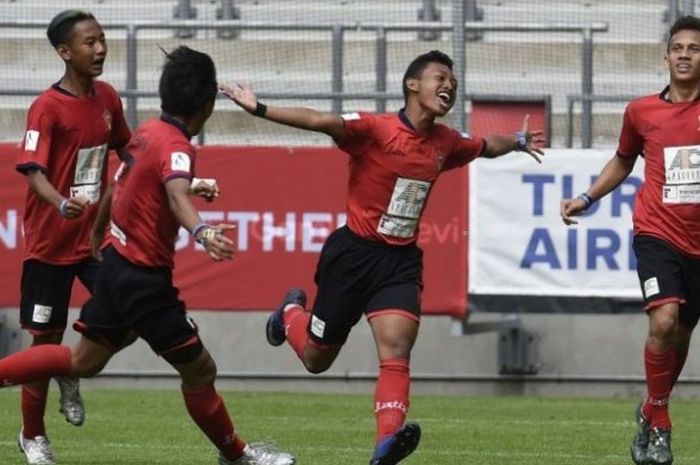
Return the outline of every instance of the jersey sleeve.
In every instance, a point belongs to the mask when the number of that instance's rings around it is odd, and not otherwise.
[[[23,140],[20,144],[16,167],[16,170],[24,174],[33,169],[38,169],[47,173],[50,160],[53,129],[57,121],[55,113],[46,108],[42,100],[38,100],[33,103],[28,112],[26,129]]]
[[[452,149],[441,170],[445,171],[464,166],[478,157],[481,156],[486,148],[486,141],[482,138],[472,136],[466,133],[457,131],[453,129],[449,129],[452,140]]]
[[[626,158],[635,156],[641,154],[643,149],[643,138],[639,133],[634,123],[634,112],[630,105],[628,105],[624,114],[622,127],[620,133],[619,142],[617,150],[618,155]]]
[[[342,136],[336,140],[336,144],[342,150],[352,155],[360,154],[363,148],[373,137],[373,131],[376,117],[369,113],[359,112],[342,114],[341,117],[345,124]]]
[[[190,180],[194,177],[194,170],[195,152],[192,146],[185,146],[181,144],[174,144],[168,147],[164,147],[161,151],[160,158],[160,173],[161,179],[164,184],[173,179],[178,178],[184,178]]]

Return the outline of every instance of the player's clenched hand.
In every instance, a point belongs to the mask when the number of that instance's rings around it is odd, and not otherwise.
[[[233,241],[225,236],[224,232],[235,229],[236,225],[224,224],[220,224],[214,227],[209,227],[204,229],[197,234],[197,239],[204,247],[211,258],[216,261],[222,261],[228,259],[232,259],[234,254],[234,245]]]
[[[257,98],[249,86],[242,81],[238,80],[233,86],[224,85],[224,84],[219,85],[219,90],[226,96],[248,112],[251,113],[256,110],[257,102]]]
[[[62,216],[67,219],[74,219],[80,217],[89,203],[89,201],[86,197],[82,196],[77,196],[75,197],[71,197],[63,200],[59,206],[59,211]]]
[[[541,163],[540,156],[544,156],[543,148],[545,147],[546,141],[543,130],[537,130],[529,131],[529,119],[530,115],[529,114],[525,116],[521,130],[521,134],[523,134],[525,138],[525,146],[521,148],[531,156],[539,163]]]
[[[565,225],[578,224],[578,221],[573,218],[574,216],[578,216],[582,214],[586,211],[587,206],[585,201],[579,198],[572,199],[563,199],[560,204],[560,214]]]
[[[194,195],[202,197],[208,202],[210,202],[220,195],[220,190],[217,182],[215,179],[207,178],[203,179],[197,178],[193,178],[192,184],[190,188],[190,192]]]

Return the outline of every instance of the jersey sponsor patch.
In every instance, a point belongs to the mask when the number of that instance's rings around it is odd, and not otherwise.
[[[74,179],[74,184],[78,185],[89,184],[94,184],[100,182],[106,153],[107,153],[107,145],[106,143],[99,146],[79,149],[77,156]]]
[[[700,203],[700,146],[680,146],[678,147],[668,147],[664,148],[664,157],[665,181],[662,192],[664,203],[679,204],[695,204]]]
[[[35,304],[33,311],[32,321],[36,323],[48,323],[50,320],[52,312],[52,307],[38,304]]]
[[[345,121],[349,121],[358,120],[362,119],[360,114],[356,112],[351,112],[353,113],[346,113],[341,115],[341,118]]]
[[[311,333],[320,338],[323,338],[325,332],[325,328],[326,324],[325,322],[314,315],[312,315],[311,323],[310,327]]]
[[[190,158],[188,154],[184,152],[171,152],[171,171],[185,171],[189,172],[191,164]]]
[[[644,297],[648,299],[650,297],[660,293],[659,283],[657,277],[653,277],[648,279],[644,282]]]
[[[33,130],[28,130],[25,135],[24,142],[24,151],[36,151],[37,149],[40,134],[39,131]]]
[[[95,204],[99,202],[101,191],[101,183],[99,182],[96,184],[92,184],[76,186],[72,186],[70,189],[70,197],[86,197],[90,204]]]
[[[394,188],[387,210],[380,219],[377,229],[379,233],[390,236],[405,238],[411,237],[415,234],[419,219],[421,215],[430,190],[431,182],[415,180],[404,178],[397,178]]]

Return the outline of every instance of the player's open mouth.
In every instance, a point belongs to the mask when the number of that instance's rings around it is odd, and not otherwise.
[[[446,92],[440,92],[437,94],[443,106],[448,107],[451,105],[452,101],[452,97],[450,93]]]

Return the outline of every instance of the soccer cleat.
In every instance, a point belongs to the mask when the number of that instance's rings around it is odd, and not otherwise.
[[[377,444],[374,454],[369,463],[371,465],[394,465],[398,463],[413,452],[417,448],[421,434],[420,426],[416,423],[406,423],[393,435],[382,440]]]
[[[307,299],[305,292],[301,289],[297,288],[291,288],[285,296],[279,308],[271,314],[266,323],[266,335],[268,343],[273,346],[278,346],[282,344],[286,341],[286,331],[284,321],[284,308],[289,304],[295,304],[305,308]]]
[[[66,421],[75,426],[80,426],[84,423],[85,419],[84,403],[79,390],[79,380],[71,378],[56,378],[60,391],[60,411],[65,417]]]
[[[648,421],[644,416],[642,411],[643,401],[638,406],[635,412],[635,418],[638,429],[633,439],[631,447],[631,453],[632,459],[636,465],[645,465],[647,456],[647,450],[649,442],[650,425]]]
[[[673,462],[673,456],[671,450],[671,430],[664,429],[656,427],[651,427],[649,435],[649,442],[647,450],[645,465],[671,465]]]
[[[295,457],[287,453],[276,451],[272,446],[265,444],[247,444],[241,457],[232,461],[219,454],[219,465],[292,465],[296,462]]]
[[[21,452],[25,455],[28,465],[55,465],[54,458],[50,442],[45,436],[38,436],[32,439],[26,438],[24,437],[23,430],[20,430],[18,437],[18,445]]]

